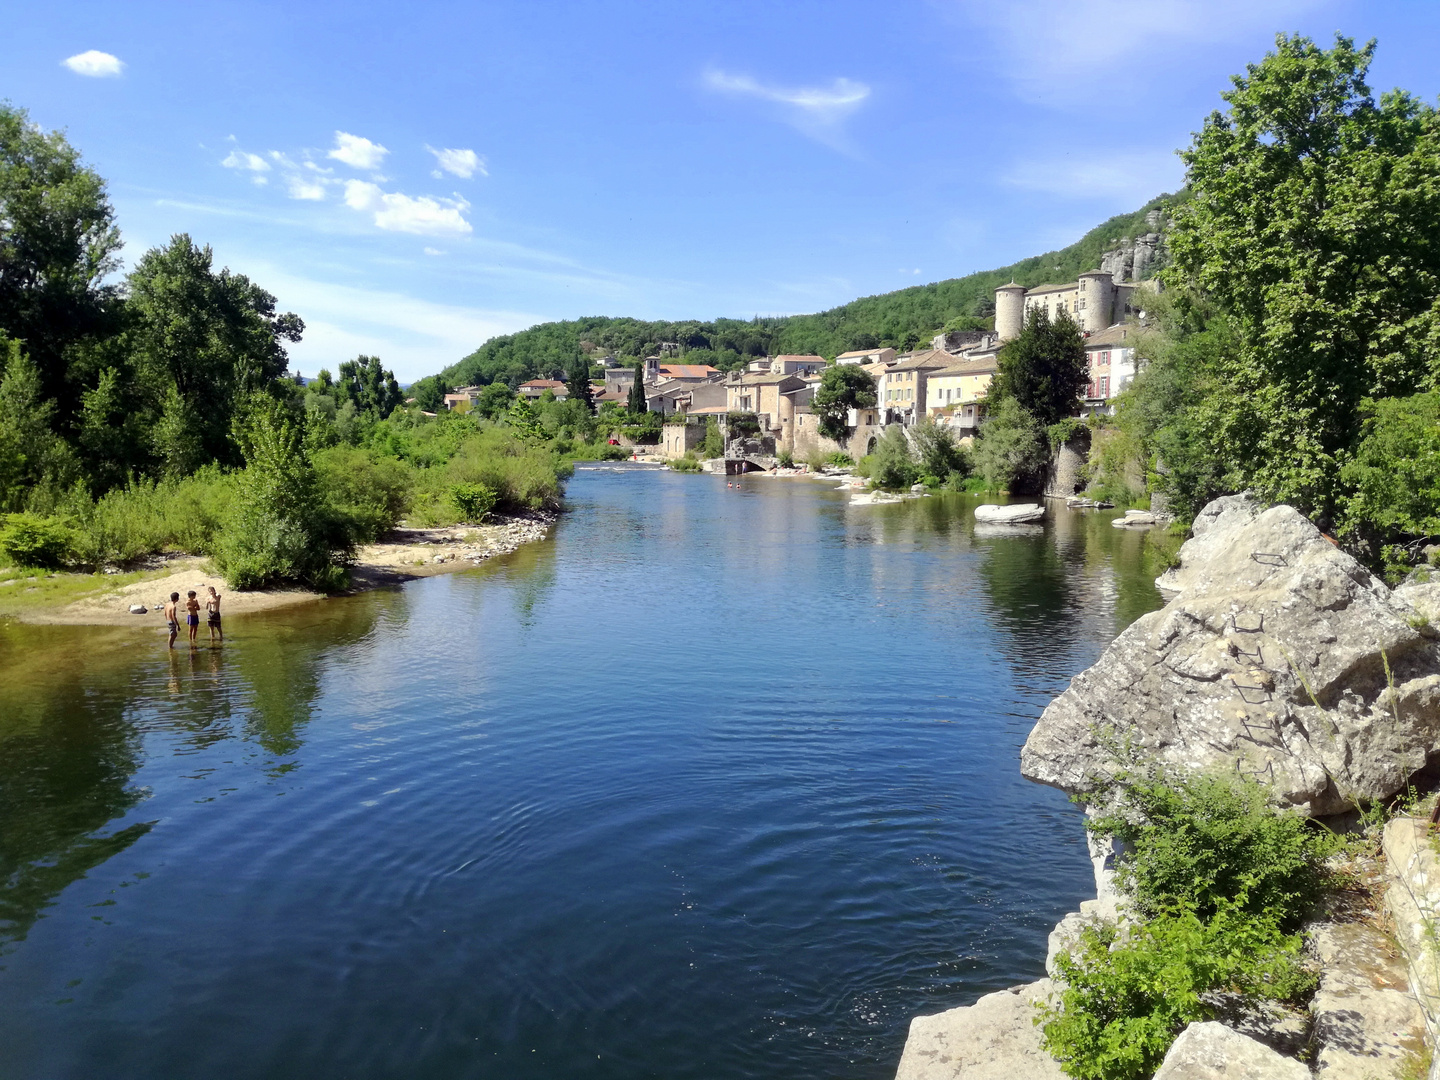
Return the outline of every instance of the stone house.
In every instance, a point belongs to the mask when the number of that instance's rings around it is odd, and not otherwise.
[[[997,368],[994,352],[989,355],[963,360],[950,366],[931,373],[927,382],[927,415],[948,425],[960,436],[973,435],[984,413],[984,401]]]
[[[810,375],[821,371],[828,365],[822,356],[810,355],[782,354],[770,359],[769,369],[773,374],[790,375]]]
[[[885,369],[883,376],[877,383],[880,410],[887,423],[898,423],[909,426],[926,416],[928,380],[933,373],[954,364],[956,358],[940,350],[926,350],[898,360],[895,364]]]
[[[634,382],[635,374],[635,368],[615,368],[606,370],[605,377],[605,392],[610,393],[619,393],[627,396]]]
[[[476,385],[456,388],[452,393],[444,395],[444,404],[446,408],[452,411],[464,413],[473,410],[484,387]]]
[[[520,384],[517,388],[517,396],[529,400],[537,400],[548,390],[552,392],[557,400],[565,400],[568,396],[568,391],[564,382],[560,380],[546,379],[534,379]]]
[[[1134,339],[1128,336],[1135,328],[1119,325],[1087,336],[1085,346],[1089,368],[1089,383],[1086,391],[1085,410],[1086,415],[1113,414],[1115,410],[1113,399],[1131,385],[1137,372]]]
[[[656,380],[675,380],[691,384],[695,384],[724,377],[720,370],[708,365],[662,364],[656,365]]]
[[[741,375],[735,375],[725,383],[727,411],[756,413],[761,419],[762,429],[778,435],[790,427],[790,420],[793,416],[794,401],[786,397],[786,392],[803,389],[806,383],[796,375],[768,373],[748,373]]]
[[[895,349],[886,347],[867,350],[858,350],[841,353],[835,359],[836,365],[869,365],[878,364],[888,366],[896,362],[897,356]]]

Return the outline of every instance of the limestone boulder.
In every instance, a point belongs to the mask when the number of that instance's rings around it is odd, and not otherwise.
[[[1065,1080],[1059,1065],[1041,1046],[1041,1033],[1035,1023],[1036,1003],[1046,1000],[1055,989],[1048,979],[984,996],[973,1005],[913,1019],[895,1080],[1035,1080]]]
[[[1426,1033],[1425,1015],[1409,987],[1405,961],[1394,942],[1371,921],[1335,924],[1326,922],[1310,928],[1309,939],[1320,963],[1321,983],[1311,1003],[1317,1077],[1327,1080],[1369,1080],[1401,1076],[1402,1070],[1422,1052]]]
[[[976,507],[974,513],[975,521],[990,524],[1026,524],[1042,521],[1044,516],[1044,507],[1038,504],[1021,503],[1007,505],[985,504]]]
[[[1287,1058],[1261,1043],[1214,1021],[1191,1023],[1175,1040],[1153,1080],[1310,1080],[1310,1071],[1298,1060]]]
[[[1218,769],[1252,776],[1272,788],[1280,802],[1312,815],[1325,816],[1398,792],[1440,745],[1440,645],[1421,631],[1425,620],[1290,506],[1263,509],[1246,496],[1234,496],[1212,502],[1195,520],[1195,536],[1181,548],[1179,565],[1161,579],[1173,596],[1163,609],[1138,619],[1044,711],[1022,750],[1021,773],[1033,780],[1083,795],[1115,768],[1116,744],[1182,770]]]

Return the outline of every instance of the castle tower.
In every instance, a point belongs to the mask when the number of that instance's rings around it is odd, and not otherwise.
[[[1026,288],[1013,282],[997,288],[995,292],[995,329],[1000,341],[1008,341],[1018,336],[1024,327]]]
[[[1098,270],[1079,275],[1080,327],[1082,331],[1093,332],[1103,330],[1112,324],[1114,313],[1115,290],[1112,273]]]

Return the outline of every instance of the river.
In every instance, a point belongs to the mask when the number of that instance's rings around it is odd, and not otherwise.
[[[1102,514],[1054,511],[1043,532],[977,536],[972,498],[950,496],[855,508],[828,482],[681,475],[655,469],[581,468],[553,536],[481,569],[230,621],[225,647],[166,655],[163,635],[132,630],[0,625],[0,1075],[10,1080],[201,1078],[627,1078],[890,1078],[910,1019],[1040,975],[1049,928],[1093,890],[1078,811],[1059,793],[1020,778],[1017,753],[1040,710],[1133,619],[1159,605],[1152,548]]]

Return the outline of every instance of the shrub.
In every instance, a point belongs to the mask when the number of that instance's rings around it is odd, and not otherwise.
[[[1085,421],[1081,419],[1072,417],[1066,417],[1047,427],[1046,432],[1048,442],[1052,451],[1073,440],[1080,432],[1089,430]]]
[[[1155,770],[1145,773],[1123,772],[1117,783],[1114,809],[1089,825],[1094,834],[1123,840],[1128,849],[1117,865],[1117,883],[1138,913],[1150,915],[1184,905],[1206,919],[1229,904],[1254,915],[1274,915],[1284,929],[1293,928],[1328,887],[1323,861],[1336,850],[1336,837],[1313,826],[1294,812],[1278,812],[1268,804],[1266,789],[1252,781],[1206,774],[1180,775]]]
[[[823,459],[823,463],[842,468],[853,468],[855,465],[855,461],[849,454],[837,451],[826,455]]]
[[[373,542],[394,527],[404,514],[409,504],[413,480],[410,469],[401,462],[366,450],[342,445],[319,451],[313,458],[319,485],[330,508],[345,525],[353,541],[359,543]]]
[[[691,454],[687,454],[682,457],[670,460],[669,467],[674,470],[682,472],[693,473],[701,471],[701,463]]]
[[[72,547],[72,532],[63,522],[29,513],[5,514],[3,528],[0,528],[0,553],[17,566],[48,569],[58,569],[70,559]]]
[[[1214,990],[1224,990],[1272,1000],[1293,1000],[1312,988],[1316,979],[1301,964],[1301,936],[1283,934],[1273,919],[1257,917],[1226,906],[1207,922],[1192,910],[1180,909],[1130,928],[1127,938],[1121,942],[1113,924],[1085,930],[1074,953],[1061,953],[1055,961],[1065,986],[1057,1006],[1041,1006],[1045,1048],[1060,1061],[1065,1072],[1078,1080],[1138,1080],[1152,1076],[1178,1033],[1191,1022],[1216,1016]]]
[[[795,460],[792,452],[787,449],[780,449],[777,454],[777,466],[785,468],[793,468],[795,464]]]
[[[982,425],[973,453],[976,468],[991,490],[1018,490],[1030,483],[1044,467],[1046,462],[1045,440],[1035,419],[1014,398],[1006,398],[991,414]]]
[[[485,520],[496,504],[497,498],[496,492],[482,484],[462,483],[451,487],[447,496],[463,522],[477,524]]]
[[[887,427],[870,458],[869,478],[876,487],[886,490],[907,489],[916,482],[919,472],[911,457],[909,444],[903,429],[899,424]]]

